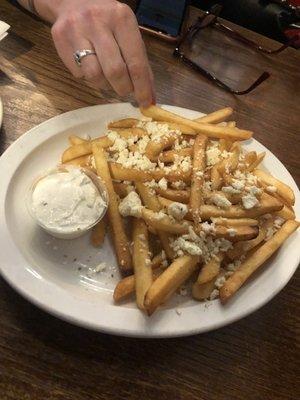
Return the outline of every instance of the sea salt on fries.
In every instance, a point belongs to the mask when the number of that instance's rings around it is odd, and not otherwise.
[[[117,304],[135,294],[138,308],[150,315],[161,305],[188,280],[194,280],[191,294],[196,301],[211,300],[219,297],[222,303],[227,302],[246,281],[284,242],[299,226],[292,207],[295,200],[293,191],[284,183],[259,168],[266,153],[246,152],[240,142],[251,137],[253,132],[236,128],[235,120],[226,122],[233,110],[228,107],[194,120],[185,118],[155,106],[140,110],[147,119],[126,118],[109,123],[107,135],[98,138],[84,139],[74,135],[69,136],[70,147],[65,150],[61,159],[62,163],[92,169],[105,181],[109,197],[108,218],[120,271],[133,274],[122,278],[115,287],[113,298]],[[96,246],[102,246],[107,221],[103,220],[94,227],[91,236],[91,243]],[[150,261],[152,253],[158,254]],[[198,277],[194,274],[199,270]]]

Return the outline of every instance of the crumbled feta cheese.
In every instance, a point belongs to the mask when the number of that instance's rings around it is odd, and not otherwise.
[[[219,291],[218,289],[214,289],[211,293],[209,297],[209,300],[214,300],[219,297]]]
[[[165,216],[166,218],[166,214],[162,211],[161,211],[154,213],[154,217],[156,220],[160,220],[164,218]]]
[[[233,228],[228,228],[227,231],[228,232],[230,237],[234,237],[236,235],[237,231]]]
[[[270,193],[276,193],[277,191],[277,187],[271,185],[266,187],[266,191]]]
[[[171,186],[176,189],[181,190],[186,188],[186,186],[185,182],[181,181],[175,181],[177,182],[173,182],[172,181]]]
[[[214,165],[220,161],[220,157],[221,153],[218,147],[218,142],[214,142],[217,143],[207,149],[206,152],[206,157],[207,165],[210,166]]]
[[[201,225],[201,229],[207,234],[212,234],[210,233],[214,234],[216,229],[215,228],[215,224],[213,223],[203,222]]]
[[[244,189],[252,195],[257,196],[261,194],[262,192],[263,191],[259,188],[255,186],[251,186],[247,187]]]
[[[225,276],[221,276],[217,278],[215,282],[215,287],[218,289],[220,289],[224,284],[226,280]]]
[[[259,204],[259,202],[257,198],[251,194],[246,194],[248,195],[242,196],[242,203],[244,208],[247,209],[251,209]]]
[[[226,197],[219,194],[214,194],[211,198],[212,202],[217,206],[225,209],[229,208],[232,204]]]
[[[163,178],[158,181],[158,185],[160,189],[165,190],[167,190],[168,184],[166,178],[163,177]]]
[[[197,171],[195,174],[197,178],[202,178],[204,175],[203,171]]]
[[[186,287],[183,286],[179,288],[179,292],[181,296],[187,296],[188,293]]]
[[[177,202],[172,202],[168,207],[168,214],[172,216],[176,219],[178,220],[182,220],[187,213],[188,212],[188,208],[186,204],[184,204]]]
[[[141,215],[141,211],[143,207],[140,198],[136,192],[132,191],[120,202],[119,207],[119,211],[122,216],[129,216],[140,217]]]

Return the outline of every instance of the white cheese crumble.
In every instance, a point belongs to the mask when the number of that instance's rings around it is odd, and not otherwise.
[[[232,228],[228,228],[227,231],[228,232],[230,237],[234,237],[235,236],[237,232],[236,229]]]
[[[211,293],[209,297],[209,300],[214,300],[219,297],[219,291],[218,289],[214,289]]]
[[[277,187],[271,185],[266,187],[266,191],[270,193],[276,193],[277,191]]]
[[[140,198],[136,192],[132,191],[120,202],[119,207],[119,211],[121,215],[125,217],[128,216],[140,217],[142,208],[143,208],[142,203]]]
[[[258,205],[259,203],[258,199],[253,195],[252,194],[248,194],[244,196],[242,196],[242,203],[244,208],[247,209],[251,209]]]
[[[188,212],[188,208],[186,204],[184,204],[177,202],[172,202],[168,207],[168,214],[172,216],[177,220],[182,220],[187,213]]]
[[[158,185],[160,189],[165,190],[167,190],[168,184],[166,178],[162,177],[164,178],[162,178],[158,181]]]
[[[206,161],[208,166],[212,166],[216,164],[220,161],[220,158],[221,152],[218,147],[218,142],[216,141],[211,141],[211,145],[206,151]]]
[[[225,209],[229,208],[232,204],[226,197],[221,195],[222,194],[214,194],[211,198],[212,202],[217,206],[221,208]]]

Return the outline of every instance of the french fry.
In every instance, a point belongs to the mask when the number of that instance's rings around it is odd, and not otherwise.
[[[81,138],[78,136],[74,135],[70,135],[68,138],[69,141],[71,145],[75,145],[85,143],[89,142],[88,141],[88,140]]]
[[[184,157],[188,156],[192,156],[193,152],[193,148],[192,147],[188,147],[183,149],[177,150],[171,150],[165,151],[160,154],[158,158],[161,162],[165,163],[169,163],[174,162],[176,157],[178,156],[182,156]]]
[[[108,128],[114,130],[114,128],[132,128],[136,126],[139,121],[138,119],[132,118],[127,118],[123,119],[111,122],[108,124]]]
[[[166,214],[161,217],[156,213],[149,209],[143,207],[142,212],[142,217],[146,223],[150,225],[157,230],[159,230],[173,234],[177,234],[179,235],[183,234],[187,234],[189,230],[189,226],[192,226],[191,222],[187,221],[181,222],[175,222]]]
[[[229,228],[221,225],[217,225],[215,228],[214,235],[219,238],[223,238],[228,240],[234,243],[236,242],[248,240],[252,239],[256,237],[257,237],[259,231],[257,226],[236,226],[233,228]]]
[[[159,212],[162,207],[155,194],[149,187],[140,182],[136,182],[136,188],[145,206],[154,212]],[[157,230],[157,234],[161,242],[163,248],[169,260],[174,258],[174,252],[170,245],[170,236],[166,231]]]
[[[81,144],[74,145],[68,148],[63,152],[61,161],[62,163],[66,163],[69,161],[88,155],[90,155],[92,151],[91,145],[90,141],[85,143],[81,143]]]
[[[202,284],[199,284],[197,281],[193,284],[192,289],[192,295],[195,300],[203,301],[208,299],[215,288],[215,283],[217,279],[225,275],[225,270],[221,269],[220,270],[218,274],[218,275],[213,278],[209,281]]]
[[[264,240],[266,236],[267,232],[267,228],[266,224],[263,225],[259,227],[259,232],[256,238],[244,241],[241,241],[234,244],[232,249],[229,249],[226,254],[231,260],[238,259],[244,254],[245,254],[249,251],[254,248]]]
[[[120,303],[127,299],[134,294],[135,294],[135,277],[134,275],[130,275],[120,280],[117,284],[114,290],[113,297],[115,303]],[[152,268],[152,276],[153,282],[162,272],[162,270]]]
[[[199,207],[203,203],[203,199],[202,188],[204,180],[204,172],[206,165],[206,154],[207,138],[204,136],[199,134],[196,137],[193,149],[193,162],[192,173],[191,186],[189,206],[192,214],[194,223],[196,228],[199,224],[201,220]]]
[[[215,287],[215,282],[216,278],[215,278],[210,281],[203,284],[198,284],[197,280],[193,285],[192,288],[192,295],[195,300],[199,300],[200,301],[208,299],[210,296]]]
[[[197,281],[198,285],[203,284],[208,282],[212,280],[217,277],[220,271],[221,263],[224,257],[225,256],[221,253],[213,257],[212,257],[210,261],[205,264],[201,269],[198,276]]]
[[[261,170],[257,169],[256,168],[253,172],[261,181],[267,185],[276,187],[277,190],[276,193],[285,200],[288,204],[289,205],[294,205],[295,201],[295,196],[293,191],[289,186],[275,178],[271,175]]]
[[[293,210],[285,205],[284,205],[282,209],[278,211],[277,211],[273,214],[278,217],[282,218],[286,220],[291,220],[295,219],[295,214]]]
[[[228,118],[233,113],[233,109],[231,107],[227,107],[222,109],[221,109],[211,113],[205,116],[197,118],[194,121],[202,123],[218,123],[222,122]]]
[[[223,182],[222,176],[218,168],[218,164],[220,163],[218,163],[214,165],[211,170],[211,182],[212,182],[211,186],[212,190],[216,190],[220,189],[220,188],[222,184],[222,180]]]
[[[263,193],[260,199],[260,202],[258,206],[251,209],[244,209],[238,205],[234,205],[227,209],[222,209],[212,205],[205,205],[200,206],[200,212],[201,218],[205,220],[209,219],[213,217],[236,218],[255,218],[261,215],[274,212],[279,211],[283,208],[283,204],[276,199],[269,195],[265,193]]]
[[[228,121],[227,124],[228,127],[236,127],[236,121]]]
[[[199,263],[199,256],[194,256],[186,255],[176,259],[153,283],[146,294],[144,305],[148,315],[152,315],[159,305],[161,304],[185,282],[197,268],[197,264]]]
[[[114,244],[119,266],[122,272],[127,272],[132,270],[132,260],[131,258],[129,242],[126,235],[122,219],[119,212],[118,207],[118,203],[117,196],[114,190],[112,180],[110,174],[108,165],[104,151],[100,145],[96,143],[92,143],[92,149],[95,160],[96,167],[98,175],[102,178],[106,186],[109,197],[108,213],[113,235]]]
[[[226,174],[231,173],[235,171],[237,167],[239,162],[239,158],[240,152],[241,150],[239,145],[237,145],[233,148],[232,153],[228,158],[227,158],[223,160],[219,163],[217,165],[218,170],[221,174],[228,173]]]
[[[256,226],[258,225],[258,221],[257,219],[247,218],[240,218],[236,219],[232,218],[224,218],[221,217],[217,218],[211,218],[212,222],[216,225],[223,225],[228,227],[241,226]]]
[[[164,189],[162,189],[158,187],[154,189],[156,190],[156,192],[162,196],[164,198],[171,200],[175,202],[180,202],[186,204],[189,202],[190,194],[190,189],[184,190],[168,189],[170,188]]]
[[[267,153],[263,152],[259,154],[258,154],[255,161],[254,161],[248,166],[246,170],[249,172],[251,172],[256,168],[259,166],[259,165],[263,160],[266,154]]]
[[[185,125],[181,124],[173,123],[169,122],[165,122],[169,127],[171,129],[178,130],[183,134],[191,135],[196,133],[195,130]]]
[[[150,159],[152,159],[157,158],[160,153],[165,149],[172,146],[178,137],[178,134],[175,132],[170,132],[160,137],[156,140],[151,140],[147,145],[145,151],[145,155]]]
[[[151,107],[145,108],[140,109],[143,115],[153,118],[155,120],[161,121],[161,120],[170,122],[179,123],[187,126],[193,129],[198,133],[204,134],[208,137],[217,138],[221,138],[233,140],[244,140],[248,139],[252,137],[252,132],[246,130],[242,130],[237,128],[223,127],[215,125],[211,125],[207,123],[193,121],[170,112],[156,106],[152,105]]]
[[[298,228],[299,224],[297,221],[291,220],[287,220],[277,232],[274,236],[265,243],[254,253],[244,261],[236,271],[228,279],[220,289],[220,299],[223,304],[227,302],[238,290],[246,281],[264,262],[270,258],[294,231]]]
[[[113,186],[116,194],[121,198],[123,198],[127,196],[129,192],[131,185],[128,184],[123,182],[113,182]]]
[[[153,179],[157,181],[164,178],[171,182],[175,182],[181,180],[186,182],[190,181],[191,171],[184,172],[179,170],[168,173],[162,169],[160,170],[146,171],[140,170],[133,168],[125,168],[120,164],[112,162],[109,162],[109,166],[111,175],[114,180],[136,181],[145,182],[150,181]]]
[[[64,163],[64,165],[72,165],[80,167],[84,167],[91,166],[91,157],[90,155],[86,155],[84,156],[78,157]]]
[[[138,128],[134,127],[132,128],[116,128],[115,127],[114,132],[118,133],[119,136],[125,139],[131,138],[134,137],[140,138],[146,135],[147,133],[147,131],[142,128]]]
[[[105,225],[106,225],[105,219],[103,219],[100,221],[93,227],[91,235],[91,242],[94,247],[98,247],[101,246],[104,240],[106,231],[105,229]]]
[[[151,262],[149,258],[148,232],[145,222],[141,219],[134,218],[133,227],[133,261],[135,281],[136,301],[139,308],[143,310],[144,308],[144,301],[146,293],[151,285],[153,280],[152,277],[152,273]]]

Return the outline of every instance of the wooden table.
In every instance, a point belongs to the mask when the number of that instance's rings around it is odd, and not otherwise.
[[[199,400],[230,399],[280,400],[300,398],[300,392],[296,385],[299,336],[299,295],[297,300],[299,274],[293,277],[285,289],[263,308],[247,318],[214,332],[187,338],[167,340],[139,340],[109,336],[76,327],[52,317],[30,304],[13,291],[4,281],[0,281],[0,400],[30,400],[145,399]],[[251,94],[243,97],[235,97],[215,87],[172,57],[172,46],[152,38],[145,38],[156,79],[158,101],[208,112],[228,105],[234,107],[238,125],[255,131],[256,138],[269,148],[285,165],[299,184],[300,180],[299,157],[299,117],[300,53],[290,48],[274,58],[256,55],[253,77],[257,76],[257,72],[266,69],[272,73],[272,78]],[[81,107],[122,100],[110,93],[100,94],[71,78],[60,62],[51,43],[48,27],[2,1],[0,7],[0,17],[12,26],[11,33],[0,45],[0,92],[4,105],[4,122],[0,136],[1,153],[15,140],[30,128],[55,115]],[[247,34],[267,45],[270,41],[253,33]],[[224,53],[224,66],[237,62]]]

